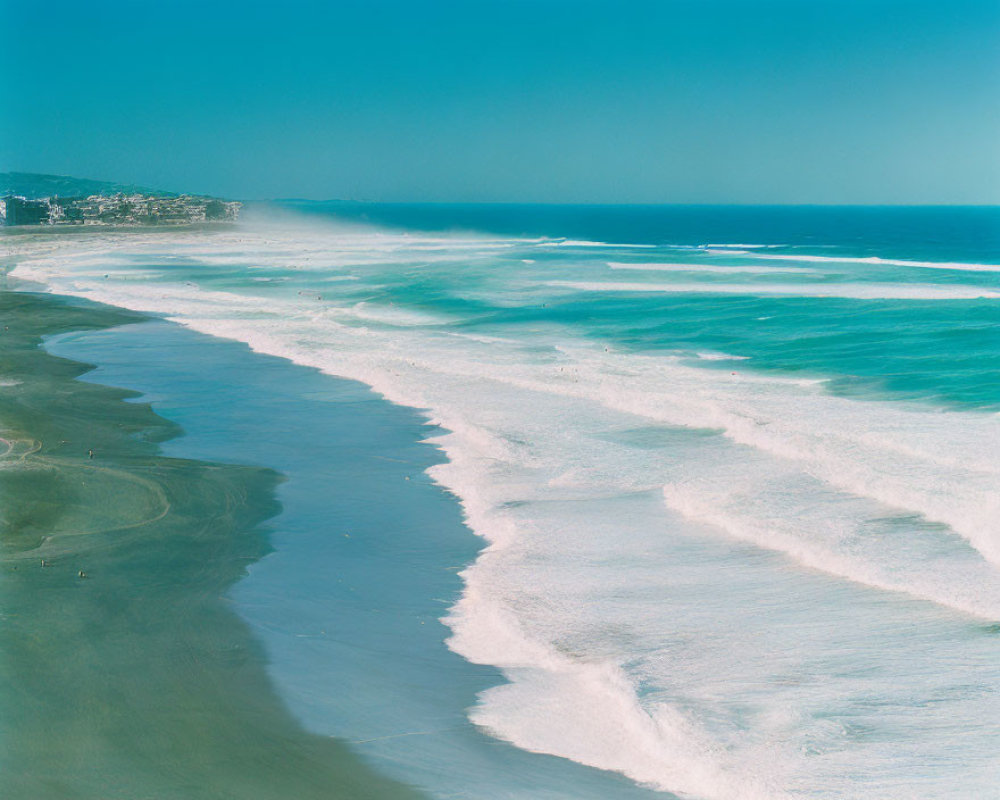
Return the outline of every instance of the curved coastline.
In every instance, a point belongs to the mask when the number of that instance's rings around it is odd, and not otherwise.
[[[446,461],[433,428],[418,411],[385,401],[364,384],[330,375],[282,358],[254,352],[243,343],[209,336],[170,322],[149,321],[116,329],[49,338],[48,352],[101,365],[84,380],[137,390],[187,433],[162,445],[165,455],[242,464],[266,464],[286,477],[277,490],[283,512],[269,523],[274,551],[251,567],[250,574],[227,594],[267,654],[267,669],[284,704],[308,731],[345,740],[355,753],[381,773],[420,787],[433,797],[544,798],[551,800],[642,799],[665,796],[620,776],[550,755],[525,751],[496,739],[469,721],[468,712],[480,693],[506,681],[494,668],[470,663],[446,646],[442,610],[456,601],[463,585],[458,570],[474,561],[484,545],[463,521],[459,504],[449,492],[426,477],[427,469]]]
[[[274,494],[282,476],[270,469],[163,456],[159,445],[183,433],[179,427],[135,400],[138,393],[79,380],[91,367],[52,355],[39,347],[44,336],[78,330],[100,330],[144,319],[130,312],[42,295],[0,290],[0,375],[18,381],[0,391],[0,424],[9,446],[0,461],[0,611],[0,793],[10,798],[254,798],[417,798],[418,793],[373,771],[342,742],[305,731],[278,697],[267,674],[265,649],[224,597],[250,566],[270,551],[266,521],[281,509]]]

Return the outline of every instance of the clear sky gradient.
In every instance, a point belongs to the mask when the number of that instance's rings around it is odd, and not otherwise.
[[[50,172],[246,198],[291,197],[381,200],[696,203],[1000,203],[1000,0],[408,0],[288,0],[264,3],[223,0],[0,0],[0,46],[5,54],[0,93],[0,170]]]

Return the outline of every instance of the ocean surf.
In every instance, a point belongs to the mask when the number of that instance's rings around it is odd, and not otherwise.
[[[425,467],[428,476],[460,501],[466,522],[486,546],[462,571],[462,594],[443,612],[451,648],[469,662],[499,670],[492,685],[479,687],[467,719],[481,731],[529,752],[552,755],[627,777],[645,788],[700,798],[987,797],[999,781],[997,760],[1000,590],[1000,464],[998,278],[991,270],[954,267],[996,263],[996,219],[978,210],[886,210],[822,216],[822,209],[770,218],[754,211],[618,210],[591,224],[592,212],[531,213],[531,209],[365,209],[383,224],[360,224],[341,207],[298,208],[280,221],[270,212],[232,232],[61,238],[57,247],[22,238],[8,256],[16,279],[162,317],[202,333],[247,344],[253,351],[364,383],[395,404],[421,410],[446,460]],[[276,683],[295,686],[296,675],[276,669]],[[503,796],[496,786],[470,796]],[[927,240],[928,219],[942,235]],[[535,797],[522,785],[508,793]]]

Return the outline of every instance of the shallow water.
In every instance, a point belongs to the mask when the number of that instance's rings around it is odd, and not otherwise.
[[[447,613],[451,648],[470,661],[501,669],[505,679],[480,692],[470,721],[523,749],[558,755],[661,789],[707,798],[989,796],[1000,783],[997,620],[1000,615],[1000,419],[1000,252],[996,209],[836,210],[574,210],[364,207],[368,219],[397,228],[354,225],[358,209],[316,206],[212,236],[83,237],[55,252],[18,255],[15,275],[131,308],[162,313],[196,330],[249,343],[251,348],[365,382],[394,402],[423,410],[443,428],[434,440],[449,458],[428,473],[460,499],[469,525],[490,544],[462,574],[465,592]],[[280,685],[296,686],[301,677],[274,659]],[[491,234],[447,230],[475,226]]]

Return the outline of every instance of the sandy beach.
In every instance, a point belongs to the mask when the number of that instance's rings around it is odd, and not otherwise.
[[[71,330],[100,329],[138,320],[137,315],[92,305],[72,305],[56,297],[0,292],[0,373],[5,383],[0,395],[0,509],[0,605],[4,623],[0,631],[0,785],[2,796],[40,800],[72,798],[396,798],[416,795],[370,771],[334,739],[305,732],[277,698],[268,679],[262,648],[224,598],[226,593],[269,548],[263,523],[279,510],[273,491],[281,476],[267,469],[163,457],[158,444],[182,433],[129,392],[77,380],[89,366],[48,355],[40,346],[42,337]]]

